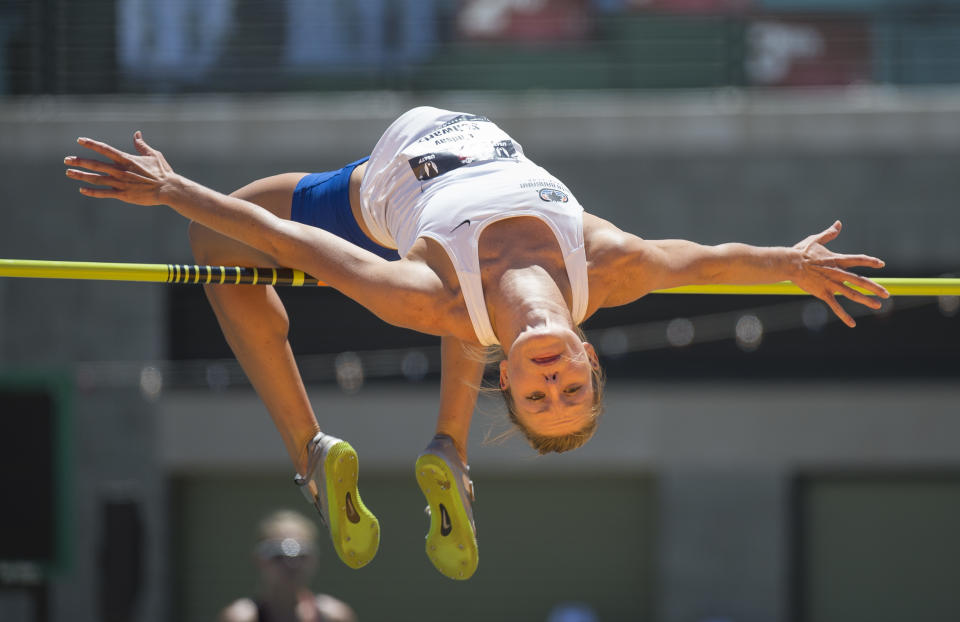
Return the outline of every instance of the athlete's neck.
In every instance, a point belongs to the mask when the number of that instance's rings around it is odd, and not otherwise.
[[[556,282],[544,268],[538,265],[531,265],[526,267],[506,269],[485,293],[488,311],[494,331],[507,355],[512,345],[521,334],[528,331],[551,331],[558,328],[571,329],[573,325],[571,314]]]
[[[480,238],[479,251],[485,300],[493,329],[506,354],[520,333],[531,330],[547,330],[560,327],[571,328],[573,323],[563,288],[569,293],[569,284],[561,251],[553,231],[540,220],[528,216],[501,220],[490,225]]]

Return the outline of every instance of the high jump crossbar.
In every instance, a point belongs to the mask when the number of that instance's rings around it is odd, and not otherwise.
[[[157,264],[0,259],[0,277],[141,282],[177,284],[219,284],[287,286],[294,287],[325,286],[326,284],[299,270],[287,268],[280,268],[171,264]],[[875,282],[883,286],[894,296],[960,296],[960,278],[875,278]],[[698,285],[659,290],[652,293],[691,294],[794,295],[806,295],[804,291],[790,282],[758,285]]]

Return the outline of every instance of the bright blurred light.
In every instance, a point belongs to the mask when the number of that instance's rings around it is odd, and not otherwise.
[[[359,356],[352,352],[345,352],[338,355],[334,362],[335,371],[337,383],[343,391],[349,394],[357,392],[362,387],[364,380],[364,372],[362,362]]]
[[[161,371],[157,368],[152,366],[148,366],[141,369],[139,384],[141,392],[146,398],[152,401],[157,399],[160,395],[163,387],[163,377]]]
[[[428,360],[425,354],[419,350],[410,350],[403,358],[401,362],[401,371],[406,379],[416,382],[421,380],[426,376],[428,369]]]
[[[760,319],[756,315],[748,314],[740,317],[737,322],[735,330],[736,342],[740,349],[747,352],[755,351],[759,346],[762,340],[763,334],[763,325]]]
[[[295,538],[284,538],[280,545],[282,552],[288,557],[296,557],[301,555],[302,549],[301,545]]]
[[[940,296],[938,299],[938,306],[942,314],[947,317],[954,317],[960,310],[960,296]]]
[[[611,328],[604,331],[599,343],[601,353],[606,356],[615,357],[622,355],[628,350],[628,338],[626,333],[622,329],[616,328]]]
[[[207,365],[205,373],[207,385],[211,389],[215,391],[221,391],[227,388],[230,384],[229,373],[225,366],[219,363],[212,363]]]
[[[828,310],[825,304],[818,300],[813,300],[804,304],[801,314],[803,325],[810,331],[818,332],[826,325],[830,318]]]
[[[666,331],[666,337],[668,342],[675,347],[683,347],[692,343],[695,336],[695,329],[693,323],[689,320],[685,318],[674,318],[668,325]]]

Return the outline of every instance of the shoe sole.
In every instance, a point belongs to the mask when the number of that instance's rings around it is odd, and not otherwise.
[[[457,580],[468,580],[474,573],[478,565],[478,546],[466,511],[462,504],[455,477],[446,462],[438,456],[427,454],[419,457],[416,463],[416,480],[429,505],[431,519],[429,531],[426,537],[426,554],[438,571],[449,578]],[[449,532],[444,536],[443,509],[449,518]]]
[[[358,490],[358,457],[351,445],[345,441],[340,441],[329,450],[323,464],[326,487],[329,529],[333,545],[340,559],[348,566],[355,569],[363,567],[371,561],[378,551],[380,536],[379,521],[362,503]]]

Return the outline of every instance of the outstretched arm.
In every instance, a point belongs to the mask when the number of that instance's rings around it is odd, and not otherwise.
[[[615,277],[602,306],[614,306],[627,303],[655,290],[687,285],[708,284],[759,284],[788,280],[825,302],[844,323],[852,327],[856,323],[835,298],[836,293],[873,309],[879,308],[882,302],[876,297],[886,298],[889,294],[883,287],[865,277],[850,272],[849,268],[860,267],[880,268],[884,266],[883,260],[862,254],[850,255],[834,253],[824,246],[839,235],[842,224],[838,221],[824,231],[808,237],[792,247],[760,247],[737,243],[706,246],[683,240],[645,240],[626,234],[618,241],[616,252],[611,252],[610,266]],[[864,295],[850,285],[864,289],[877,297]]]
[[[424,265],[404,260],[389,262],[326,231],[279,218],[256,204],[209,189],[174,172],[161,153],[149,146],[138,131],[133,140],[138,155],[128,154],[104,143],[86,138],[77,139],[79,144],[107,158],[109,162],[71,157],[66,158],[68,177],[103,187],[81,187],[80,192],[90,197],[113,198],[139,205],[168,205],[183,216],[268,254],[282,265],[300,269],[322,280],[364,306],[388,323],[432,334],[446,334],[446,306],[449,297],[435,273]]]
[[[464,349],[472,347],[453,337],[443,337],[441,344],[441,390],[440,409],[435,434],[451,436],[462,462],[467,465],[467,445],[471,422],[479,387],[482,381],[485,364],[478,356],[473,356]]]

